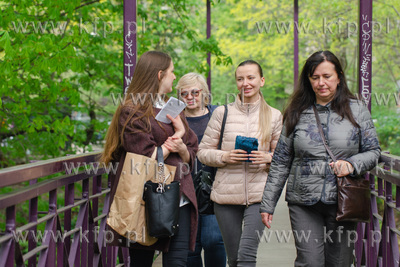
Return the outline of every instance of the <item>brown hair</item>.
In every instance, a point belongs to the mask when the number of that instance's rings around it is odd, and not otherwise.
[[[309,79],[313,74],[318,65],[325,61],[332,63],[335,67],[336,72],[340,81],[337,87],[337,91],[331,104],[332,110],[336,111],[342,118],[347,118],[354,126],[358,128],[360,127],[354,119],[350,106],[350,99],[357,99],[349,90],[343,70],[339,60],[331,51],[318,51],[311,55],[306,61],[300,75],[297,87],[290,98],[289,103],[284,113],[283,118],[286,129],[286,134],[290,135],[293,131],[299,120],[301,113],[316,102],[315,92],[313,90]]]
[[[115,159],[114,154],[123,143],[123,134],[128,123],[132,124],[135,120],[142,120],[148,128],[144,129],[149,132],[150,130],[150,116],[154,117],[153,106],[154,100],[159,97],[158,93],[160,82],[164,76],[165,72],[170,66],[172,60],[168,54],[157,51],[148,51],[142,55],[136,65],[131,82],[126,93],[123,103],[120,104],[113,117],[106,135],[104,150],[101,155],[100,161],[106,164]],[[132,108],[130,113],[122,129],[119,129],[119,119],[122,108],[130,105]],[[134,114],[139,111],[140,115],[131,121]],[[160,80],[157,74],[161,71]]]

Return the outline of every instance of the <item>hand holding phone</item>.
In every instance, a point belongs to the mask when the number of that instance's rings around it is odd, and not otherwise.
[[[258,139],[253,137],[247,137],[238,135],[237,137],[236,135],[235,145],[235,149],[241,149],[247,152],[247,154],[251,154],[253,150],[254,151],[257,151],[258,149]],[[249,162],[251,161],[249,158],[245,161]]]

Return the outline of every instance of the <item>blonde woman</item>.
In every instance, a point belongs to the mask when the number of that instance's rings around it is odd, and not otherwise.
[[[216,109],[208,125],[199,147],[198,158],[204,164],[218,168],[212,190],[211,198],[214,202],[214,211],[221,231],[227,254],[229,266],[256,266],[256,259],[259,242],[258,234],[263,231],[264,226],[259,215],[260,204],[268,173],[269,166],[282,128],[282,117],[281,112],[267,104],[262,95],[260,89],[265,83],[261,66],[253,60],[248,60],[243,62],[237,67],[235,75],[237,87],[239,92],[234,103],[228,104],[228,112],[221,150],[217,149],[224,111],[223,106]],[[235,149],[235,142],[238,135],[250,138],[256,138],[258,142],[258,148],[250,152],[240,149]]]
[[[213,112],[217,106],[210,104],[210,94],[207,83],[202,75],[195,73],[188,73],[181,78],[178,82],[177,87],[179,97],[186,103],[185,114],[187,120],[190,128],[194,131],[198,138],[198,141],[201,142],[205,130]],[[189,252],[187,264],[188,267],[202,267],[203,263],[201,255],[202,250],[204,250],[204,259],[205,267],[226,267],[226,255],[224,245],[217,221],[214,214],[201,214],[200,212],[195,250],[194,252]],[[216,169],[202,164],[197,160],[197,168],[193,168],[192,177],[201,169],[211,173],[214,179]]]

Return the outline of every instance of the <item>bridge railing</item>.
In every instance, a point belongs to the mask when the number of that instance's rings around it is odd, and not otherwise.
[[[122,265],[129,262],[127,250],[106,246],[114,238],[108,235],[106,224],[106,216],[108,212],[110,197],[110,183],[107,173],[117,169],[96,166],[98,153],[83,154],[32,163],[0,170],[0,188],[4,193],[0,195],[0,218],[4,218],[0,223],[0,266],[115,266],[118,258]],[[377,167],[369,173],[371,188],[371,223],[358,225],[357,236],[352,239],[356,244],[356,266],[399,266],[400,214],[400,157],[383,154]],[[28,220],[17,226],[17,213]],[[48,202],[48,206],[43,209],[43,202]]]
[[[0,187],[2,191],[11,191],[0,195],[0,209],[3,213],[1,218],[5,219],[0,230],[0,266],[115,266],[118,250],[114,248],[105,246],[110,237],[107,237],[106,220],[109,204],[110,182],[105,171],[111,171],[101,166],[96,165],[98,153],[88,153],[32,163],[0,170]],[[23,225],[17,225],[17,214],[27,220]],[[123,250],[124,257],[120,257],[127,259],[127,252]],[[43,203],[48,203],[43,211]],[[118,252],[122,255],[122,249]]]
[[[356,249],[356,266],[384,266],[399,267],[400,219],[400,157],[382,153],[379,165],[372,170],[366,177],[370,180],[371,196],[371,219],[369,223],[363,223],[358,225],[357,236]]]

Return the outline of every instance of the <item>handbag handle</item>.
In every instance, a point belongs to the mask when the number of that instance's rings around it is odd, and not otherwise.
[[[158,146],[157,149],[157,156],[158,174],[159,181],[158,182],[158,186],[156,190],[157,192],[161,193],[165,192],[165,191],[164,187],[167,179],[168,179],[169,175],[166,177],[165,178],[164,167],[164,158],[163,151],[161,146]]]
[[[320,134],[325,148],[328,153],[334,162],[338,161],[330,149],[327,144],[328,144],[326,139],[325,138],[320,120],[320,118],[316,108],[314,104],[313,106],[312,105],[313,109],[316,119],[318,128]]]
[[[158,164],[164,164],[164,158],[163,151],[161,146],[158,146],[157,149],[157,160]]]

